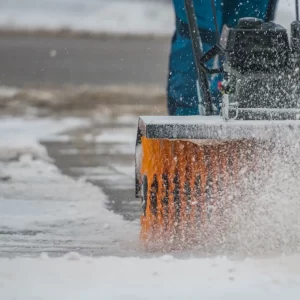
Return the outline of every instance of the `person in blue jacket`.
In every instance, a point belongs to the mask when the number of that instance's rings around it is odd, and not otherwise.
[[[196,83],[197,75],[195,67],[191,40],[189,34],[187,18],[184,4],[184,0],[173,0],[173,4],[176,18],[176,29],[173,36],[169,61],[169,70],[167,90],[168,110],[169,115],[199,115]],[[218,27],[219,33],[225,23],[231,27],[236,25],[238,20],[243,17],[256,17],[265,20],[273,20],[277,4],[277,0],[215,0]],[[214,23],[212,6],[210,0],[194,0],[194,4],[198,27],[202,41],[204,52],[208,51],[211,47],[217,43],[216,36],[216,31]],[[210,77],[210,87],[215,107],[219,110],[219,99],[220,95],[217,87],[217,83],[220,79],[220,75]]]

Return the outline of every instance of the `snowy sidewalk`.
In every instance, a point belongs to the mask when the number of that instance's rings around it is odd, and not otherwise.
[[[125,255],[138,248],[138,224],[130,222],[123,221],[122,217],[109,211],[105,207],[107,199],[101,189],[83,180],[76,180],[61,174],[48,156],[46,149],[37,142],[41,139],[54,139],[56,133],[79,126],[83,126],[88,120],[72,119],[57,120],[45,119],[33,119],[5,118],[0,120],[0,134],[1,138],[0,147],[0,205],[0,256],[14,256],[20,254],[35,255],[46,251],[55,255],[72,251],[76,251],[89,255]]]
[[[205,258],[201,255],[184,253],[178,258],[168,255],[162,256],[156,253],[145,253],[140,247],[138,239],[139,233],[139,221],[129,222],[106,208],[107,197],[101,189],[87,182],[82,178],[77,180],[62,174],[49,157],[47,151],[39,142],[49,140],[55,141],[69,140],[71,131],[91,125],[91,119],[69,118],[60,119],[27,117],[23,118],[0,118],[0,288],[0,299],[7,300],[71,300],[100,299],[110,300],[123,299],[133,300],[168,299],[231,299],[298,300],[300,296],[300,255],[280,256],[270,256],[266,258],[234,259],[223,257]],[[114,140],[121,134],[127,146],[122,151],[133,151],[127,148],[132,142],[133,132],[127,129],[120,131],[107,128],[97,135],[88,135],[83,130],[83,138],[104,143]],[[128,125],[133,120],[123,117],[118,121]],[[87,173],[87,178],[93,176],[96,170],[100,176],[103,170],[95,168],[91,174]]]

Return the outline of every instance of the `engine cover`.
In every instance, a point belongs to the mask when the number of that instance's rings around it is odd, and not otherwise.
[[[297,24],[292,24],[292,38],[293,46],[291,50],[287,30],[283,27],[273,22],[264,23],[262,20],[254,18],[242,18],[239,22],[236,28],[230,28],[225,25],[223,29],[220,41],[220,45],[224,52],[223,65],[225,73],[225,78],[222,86],[226,87],[226,93],[229,100],[229,118],[244,119],[248,120],[273,119],[299,119],[300,115],[300,92],[299,85],[300,81],[299,62],[299,51],[296,46],[300,44],[296,42],[300,36]]]

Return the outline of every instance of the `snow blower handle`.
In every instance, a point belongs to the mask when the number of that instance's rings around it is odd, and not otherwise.
[[[185,0],[185,8],[187,16],[190,35],[193,51],[196,68],[198,80],[197,81],[197,85],[199,105],[200,115],[208,115],[208,116],[213,114],[213,108],[212,97],[210,91],[209,82],[206,73],[202,70],[201,60],[203,56],[203,48],[199,31],[197,23],[196,17],[193,0]]]

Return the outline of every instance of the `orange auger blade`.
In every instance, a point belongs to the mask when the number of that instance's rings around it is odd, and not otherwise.
[[[239,172],[242,166],[244,172],[253,172],[255,169],[252,164],[256,149],[256,143],[252,140],[239,140],[219,142],[213,141],[184,140],[150,139],[142,136],[142,155],[141,174],[147,181],[146,203],[143,216],[141,218],[141,232],[140,237],[145,247],[151,250],[168,250],[186,249],[200,242],[204,238],[208,238],[216,231],[220,232],[226,230],[224,214],[229,209],[234,197],[234,193],[239,183]]]

